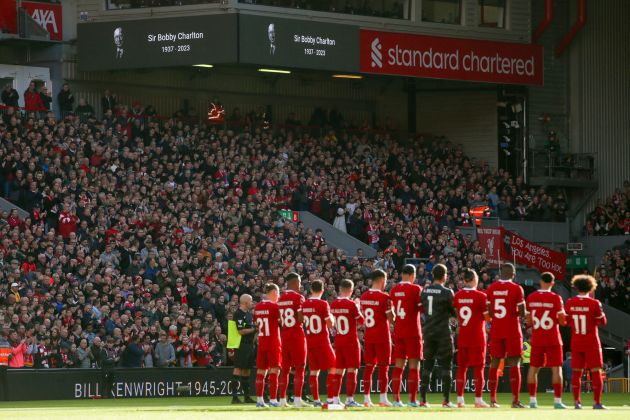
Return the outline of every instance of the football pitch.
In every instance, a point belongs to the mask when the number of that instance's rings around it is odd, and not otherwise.
[[[184,419],[261,420],[292,419],[299,418],[305,420],[322,418],[339,420],[343,419],[358,420],[368,419],[391,420],[416,419],[420,416],[432,418],[451,418],[459,420],[557,420],[561,418],[569,418],[573,420],[592,419],[596,416],[608,419],[630,419],[630,394],[610,394],[603,395],[603,403],[609,407],[609,411],[595,411],[591,409],[592,402],[591,393],[583,396],[584,409],[580,411],[571,408],[567,410],[553,410],[551,394],[538,395],[539,406],[538,410],[509,408],[511,396],[507,394],[499,395],[499,402],[503,406],[498,409],[475,409],[470,406],[475,397],[467,395],[467,402],[471,408],[459,409],[441,409],[439,395],[431,395],[428,402],[433,405],[430,409],[408,408],[380,408],[366,409],[360,408],[338,411],[326,411],[319,409],[256,409],[251,405],[230,405],[230,397],[196,397],[90,400],[1,402],[0,407],[0,419],[66,419],[70,418],[96,420],[139,419],[164,420]],[[568,394],[564,394],[564,402],[571,405],[572,397]],[[528,396],[522,394],[524,404],[528,401]],[[373,401],[377,402],[378,396],[373,395]],[[362,401],[362,395],[357,400]]]

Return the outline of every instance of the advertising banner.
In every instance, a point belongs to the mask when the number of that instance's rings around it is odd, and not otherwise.
[[[53,3],[35,2],[29,1],[22,1],[21,5],[32,18],[50,34],[50,39],[56,41],[62,41],[63,37],[62,6],[61,4]]]
[[[63,36],[62,7],[61,3],[54,3],[30,1],[22,1],[21,6],[26,12],[30,16],[49,33],[51,41],[62,41]],[[5,31],[13,34],[17,33],[17,12],[15,0],[0,0],[0,31]]]
[[[98,22],[83,23],[78,25],[78,37],[79,67],[81,71],[179,66],[199,64],[234,63],[237,59],[237,14],[223,14],[221,15],[191,16],[183,18],[150,19],[130,21]]]
[[[364,30],[360,30],[360,72],[368,73],[494,83],[532,85],[543,85],[543,47],[538,45],[440,37],[412,34]]]
[[[232,368],[223,367],[214,369],[200,368],[156,368],[116,369],[111,394],[114,398],[135,398],[192,397],[230,396],[234,387],[239,385],[233,381]],[[25,369],[9,369],[8,374],[8,401],[90,399],[103,397],[102,373],[100,369],[47,369],[43,370]],[[539,390],[551,388],[550,376],[545,368],[539,375]],[[510,392],[509,375],[507,371],[500,380],[499,392]],[[429,392],[442,392],[443,382],[434,376],[435,380],[430,385]],[[465,388],[466,392],[474,392],[476,386],[470,369]],[[326,383],[326,372],[322,372],[319,382],[323,393]],[[360,379],[357,385],[357,393],[362,394],[364,390],[364,380]],[[406,374],[400,388],[402,392],[407,392]],[[372,393],[378,393],[376,376],[372,383]],[[482,386],[485,392],[489,391],[487,379]],[[362,368],[358,374],[358,378],[362,378]],[[528,366],[522,366],[524,375]],[[523,392],[527,389],[523,380]],[[452,376],[456,378],[456,368]],[[391,380],[388,387],[391,393]],[[250,389],[254,389],[252,376],[252,383]],[[456,389],[453,381],[452,390]]]
[[[497,268],[503,260],[501,256],[502,240],[502,227],[477,227],[477,238],[489,264],[490,268]]]
[[[359,53],[358,42],[359,38],[358,27],[346,25],[262,16],[245,15],[241,14],[239,18],[239,62],[277,67],[302,68],[321,70],[333,70],[354,72],[358,71]]]
[[[506,230],[501,227],[479,227],[477,230],[478,239],[481,247],[491,265],[496,267],[502,262],[515,262],[538,270],[541,272],[551,272],[559,280],[565,280],[567,259],[565,254],[537,244],[513,232]]]

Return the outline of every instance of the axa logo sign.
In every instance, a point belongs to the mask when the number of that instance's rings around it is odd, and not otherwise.
[[[376,37],[371,43],[371,67],[373,68],[377,67],[382,69],[383,65],[382,45],[378,37]]]
[[[57,22],[54,10],[34,9],[31,17],[41,26],[50,33],[54,33],[57,34],[58,32]],[[51,28],[48,26],[51,25]]]

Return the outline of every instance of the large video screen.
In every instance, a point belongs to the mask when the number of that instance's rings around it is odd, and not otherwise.
[[[84,71],[179,66],[198,64],[233,63],[237,62],[237,33],[236,14],[222,14],[172,18],[88,23],[78,24],[79,69]]]
[[[263,16],[241,15],[239,17],[239,62],[278,67],[292,67],[325,70],[347,71],[352,72],[358,71],[359,55],[359,31],[358,27],[310,21],[286,19]]]

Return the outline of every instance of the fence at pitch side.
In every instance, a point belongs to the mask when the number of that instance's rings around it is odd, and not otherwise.
[[[204,368],[149,368],[127,369],[116,369],[115,380],[112,389],[112,396],[117,398],[166,397],[189,397],[230,396],[235,385],[231,368],[208,369]],[[102,397],[101,371],[97,369],[48,369],[44,370],[24,369],[17,369],[8,371],[8,400],[59,400],[86,399]],[[551,388],[550,372],[545,368],[539,375],[539,389],[542,393]],[[499,392],[510,392],[509,374],[508,369],[500,379]],[[470,370],[465,392],[474,392],[475,386]],[[437,377],[432,385],[432,392],[442,392],[442,381]],[[362,377],[362,369],[358,375],[359,381],[356,392],[360,395],[364,392]],[[323,393],[326,383],[326,375],[323,371],[320,377],[320,384]],[[372,393],[378,393],[376,374],[374,376]],[[403,392],[407,392],[407,384],[405,378],[401,386]],[[488,391],[487,379],[484,385],[484,391]],[[252,376],[251,390],[255,390]],[[526,391],[526,384],[523,380],[523,391]],[[526,373],[526,368],[522,368],[524,378]],[[391,393],[391,380],[388,388]],[[452,391],[456,390],[454,381]],[[456,369],[452,375],[455,379]]]

